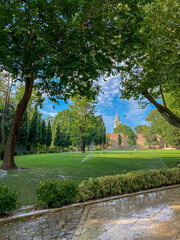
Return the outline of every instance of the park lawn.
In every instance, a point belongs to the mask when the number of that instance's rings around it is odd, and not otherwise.
[[[136,151],[132,150],[101,150],[103,151],[89,152],[84,154],[78,153],[61,153],[35,154],[23,156],[16,156],[15,159],[17,166],[21,168],[27,168],[27,171],[13,172],[9,172],[4,178],[0,178],[0,184],[5,184],[11,187],[15,190],[19,192],[21,205],[28,205],[37,204],[36,194],[35,190],[39,184],[40,181],[56,179],[56,180],[66,178],[78,183],[83,180],[92,177],[94,177],[119,174],[139,170],[158,169],[167,167],[169,168],[177,166],[180,161],[180,150],[140,150]]]

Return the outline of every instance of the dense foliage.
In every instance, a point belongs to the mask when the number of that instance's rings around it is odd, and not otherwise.
[[[1,185],[3,186],[0,186],[0,214],[3,214],[8,213],[12,211],[17,209],[19,205],[18,202],[18,197],[17,193],[13,192],[8,186]]]
[[[162,140],[167,144],[170,146],[176,146],[180,145],[180,129],[175,127],[171,125],[163,119],[161,115],[159,114],[157,110],[152,110],[146,119],[147,122],[148,120],[149,125],[149,129],[146,135],[144,136],[148,135],[148,132],[154,132],[154,135],[159,135],[161,139]]]
[[[147,171],[132,172],[125,174],[118,175],[112,176],[107,176],[95,178],[91,178],[88,180],[82,181],[79,185],[79,190],[80,200],[85,201],[95,198],[121,194],[128,193],[159,187],[180,183],[180,168],[174,168],[170,169],[151,170]]]
[[[120,125],[119,123],[115,129],[114,127],[114,133],[120,133],[124,135],[126,138],[127,136],[128,141],[127,141],[129,145],[134,146],[132,145],[136,145],[136,141],[137,137],[131,128],[131,127],[125,125],[120,123]]]
[[[148,145],[153,145],[157,144],[161,144],[157,142],[157,137],[162,140],[165,144],[163,145],[166,147],[171,146],[178,147],[178,145],[180,145],[180,129],[170,124],[166,121],[165,120],[157,110],[152,110],[147,117],[146,120],[148,122],[148,126],[146,125],[140,125],[135,127],[135,131],[142,134],[145,138]],[[177,97],[174,91],[171,91],[171,92],[165,95],[166,99],[166,103],[168,107],[170,107],[176,115],[180,116],[180,101],[177,101]]]
[[[118,136],[118,145],[121,146],[122,141],[120,133]]]
[[[82,153],[83,152],[85,152],[85,147],[91,145],[91,143],[95,144],[96,145],[104,145],[105,143],[105,126],[103,120],[101,116],[95,116],[95,106],[94,102],[90,101],[89,101],[84,97],[82,98],[78,96],[79,97],[75,97],[71,100],[70,109],[72,114],[72,118],[70,130],[70,135],[73,146],[79,147],[80,145]]]
[[[167,106],[165,93],[169,93],[174,92],[174,96],[179,103],[180,84],[179,86],[179,52],[180,48],[179,39],[179,12],[180,2],[177,0],[155,0],[157,1],[148,2],[144,7],[144,18],[139,29],[137,29],[137,34],[139,38],[138,42],[134,43],[134,51],[131,52],[128,57],[119,68],[121,73],[121,98],[129,99],[132,98],[139,101],[143,106],[147,104],[147,99],[155,106],[164,119],[173,125],[180,128],[180,117],[173,110],[171,106]],[[156,101],[157,98],[161,99],[162,104]]]
[[[68,180],[63,180],[61,181],[55,181],[45,182],[41,182],[39,188],[37,188],[37,192],[38,200],[40,200],[44,202],[49,207],[59,207],[66,204],[70,203],[74,200],[77,195],[77,187],[75,184]]]
[[[136,10],[139,6],[139,2],[135,1],[127,7],[126,1],[119,6],[118,1],[105,0],[101,1],[93,0],[72,0],[59,2],[58,0],[50,1],[46,0],[36,1],[26,1],[15,0],[11,1],[2,1],[0,8],[0,64],[2,71],[5,70],[12,75],[15,81],[19,81],[25,83],[24,94],[16,109],[7,142],[2,167],[4,170],[17,169],[14,159],[14,153],[19,127],[26,107],[31,97],[33,88],[35,88],[40,99],[43,93],[53,101],[56,102],[60,99],[66,100],[77,94],[89,96],[87,98],[94,98],[98,89],[94,83],[100,76],[111,72],[114,64],[114,60],[117,56],[114,51],[123,49],[131,46],[133,41],[129,40],[132,35],[134,27],[139,25],[134,23],[140,18],[136,12],[129,14],[131,9]],[[116,36],[120,36],[122,33],[123,39],[120,46],[114,43],[118,40]]]
[[[89,180],[85,180],[80,183],[78,187],[71,182],[67,180],[59,181],[41,182],[39,187],[37,190],[38,199],[42,201],[48,205],[48,207],[58,207],[68,203],[72,203],[74,200],[79,198],[80,201],[85,201],[96,198],[122,194],[135,192],[143,190],[171,185],[180,183],[180,168],[173,168],[169,169],[164,169],[144,171],[131,172],[126,174],[120,174],[113,176],[106,176],[95,178],[90,178]]]

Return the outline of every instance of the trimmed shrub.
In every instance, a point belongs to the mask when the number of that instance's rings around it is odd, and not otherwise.
[[[56,151],[54,150],[49,150],[48,153],[56,153]]]
[[[2,185],[4,186],[0,186],[0,214],[5,214],[17,209],[19,205],[18,202],[18,195],[17,193],[12,191],[9,187]]]
[[[30,151],[25,151],[24,150],[23,155],[29,155],[30,153]]]
[[[164,169],[156,170],[142,171],[132,172],[125,174],[118,175],[112,176],[107,176],[95,178],[91,178],[88,180],[81,182],[78,187],[80,199],[82,201],[93,199],[100,197],[129,193],[159,187],[180,183],[180,168],[173,168],[169,169]]]
[[[47,207],[59,207],[66,204],[73,202],[73,201],[77,195],[77,186],[70,181],[68,180],[57,181],[53,180],[55,181],[44,182],[40,182],[40,186],[37,188],[36,193],[37,191],[38,200],[41,200],[49,206]]]

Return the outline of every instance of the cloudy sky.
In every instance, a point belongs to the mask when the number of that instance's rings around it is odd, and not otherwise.
[[[98,102],[96,109],[97,113],[95,114],[100,115],[102,115],[103,118],[105,123],[107,132],[112,133],[113,131],[113,122],[115,119],[116,112],[118,111],[120,119],[122,123],[132,127],[133,128],[138,125],[143,124],[147,124],[146,120],[145,119],[149,113],[154,108],[152,105],[148,105],[145,109],[140,109],[140,108],[137,102],[131,99],[129,100],[124,100],[119,98],[120,96],[119,88],[120,84],[120,77],[118,76],[112,76],[106,79],[108,80],[104,82],[103,78],[99,79],[99,83],[102,87],[102,91],[97,98],[97,102]],[[48,99],[46,101],[42,110],[42,112],[44,117],[52,116],[54,117],[57,113],[58,112],[63,110],[64,109],[68,108],[68,105],[61,101],[59,105],[51,103]],[[53,104],[55,106],[55,110],[53,107]]]

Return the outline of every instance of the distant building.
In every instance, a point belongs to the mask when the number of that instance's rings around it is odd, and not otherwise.
[[[110,139],[110,143],[107,147],[106,145],[107,148],[116,149],[131,149],[131,147],[128,143],[128,138],[121,133],[107,133]],[[164,146],[165,142],[162,141],[160,137],[161,136],[157,136],[157,139],[159,143],[158,145],[150,146],[146,145],[146,140],[142,134],[136,134],[137,138],[136,143],[134,146],[135,149],[144,149],[153,148],[157,149],[164,148]],[[115,128],[119,125],[117,124],[121,124],[121,122],[119,116],[118,111],[117,111],[114,123],[114,128]],[[120,134],[121,138],[122,141],[120,147],[118,144],[118,137]]]
[[[114,128],[116,128],[118,124],[122,123],[121,122],[119,118],[118,111],[117,111],[114,123]]]

